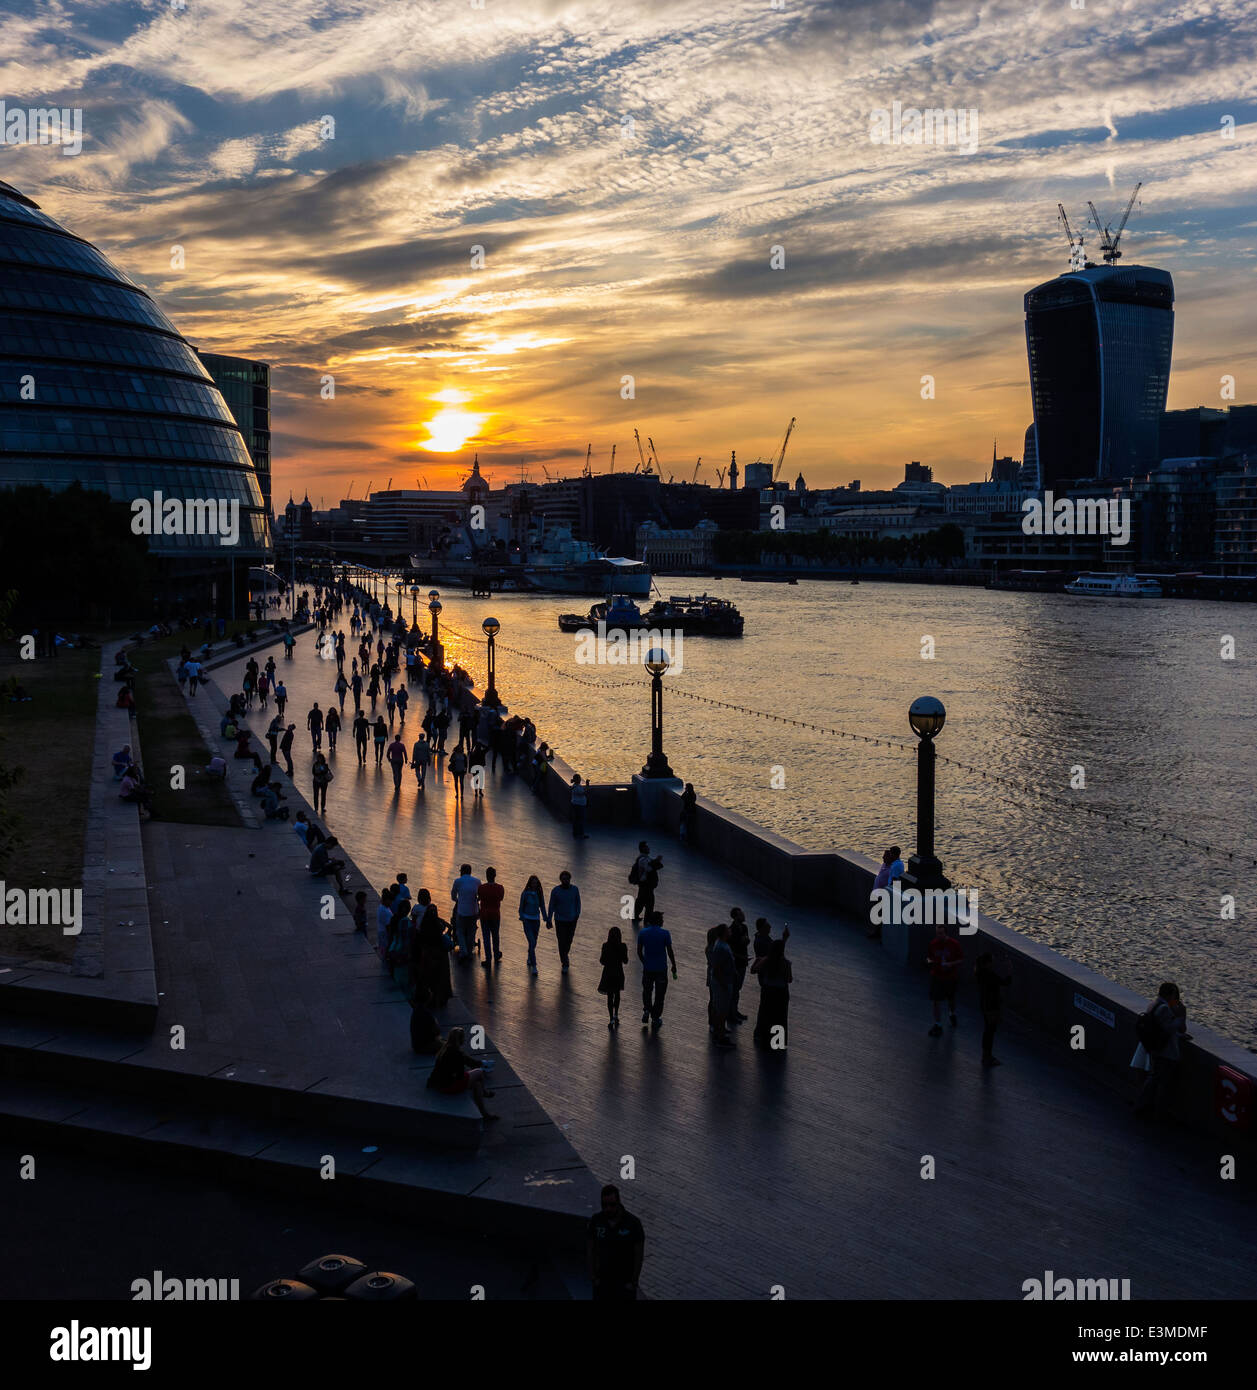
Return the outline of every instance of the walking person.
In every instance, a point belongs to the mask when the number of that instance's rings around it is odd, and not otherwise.
[[[267,707],[270,688],[269,678],[264,670],[257,675],[257,691],[260,710],[265,711]]]
[[[391,768],[395,793],[400,793],[402,773],[408,761],[405,747],[399,735],[388,746],[386,754]]]
[[[483,743],[476,742],[467,756],[467,765],[473,791],[473,800],[484,797],[486,749]]]
[[[608,1028],[618,1027],[620,998],[625,984],[625,969],[628,959],[628,945],[623,942],[620,927],[614,926],[609,929],[607,938],[601,949],[600,962],[603,968],[597,991],[606,995],[609,1018]]]
[[[460,866],[459,877],[452,883],[450,896],[455,908],[455,938],[458,944],[460,963],[468,964],[474,952],[477,915],[479,911],[478,891],[480,887],[480,880],[472,874],[471,865],[465,863]]]
[[[399,719],[399,727],[404,729],[406,718],[406,713],[410,697],[405,685],[401,685],[396,692],[396,703]]]
[[[349,688],[349,684],[344,675],[343,670],[338,672],[337,678],[334,684],[334,692],[338,699],[340,712],[344,713],[346,697]]]
[[[668,968],[670,964],[672,980],[677,979],[677,967],[670,933],[663,928],[663,913],[652,910],[637,938],[637,954],[643,968],[642,984],[643,998],[642,1025],[650,1024],[656,1032],[661,1026],[664,1002],[668,986]]]
[[[288,694],[285,685],[281,679],[275,687],[275,695],[277,712],[281,717],[285,715]]]
[[[355,660],[349,687],[352,691],[356,713],[362,710],[362,702],[363,682],[361,674],[357,671],[357,664]]]
[[[789,988],[793,981],[792,964],[784,954],[790,928],[784,926],[781,939],[772,941],[765,956],[757,958],[751,968],[760,977],[761,993],[754,1035],[755,1040],[775,1051],[785,1051],[787,1046],[789,995]]]
[[[335,752],[338,736],[341,729],[341,720],[336,708],[329,708],[325,717],[325,731],[327,735],[329,751]]]
[[[729,924],[719,924],[711,947],[709,959],[709,985],[710,1029],[713,1041],[720,1047],[734,1046],[728,1032],[728,1021],[732,1013],[736,975],[736,965],[729,943]]]
[[[194,697],[197,691],[197,687],[202,677],[202,665],[194,656],[187,663],[189,696]]]
[[[420,732],[413,746],[411,754],[411,765],[415,773],[418,792],[424,791],[428,765],[431,760],[431,751],[425,734]]]
[[[589,1221],[587,1240],[588,1271],[595,1301],[634,1301],[637,1297],[639,1280],[644,1257],[644,1232],[640,1222],[622,1207],[618,1188],[609,1184],[602,1188],[600,1212]]]
[[[286,773],[290,779],[294,776],[294,767],[291,752],[295,734],[295,724],[288,724],[279,742],[279,748],[284,757],[286,765]]]
[[[649,914],[654,910],[655,894],[663,861],[661,857],[651,857],[648,842],[642,841],[639,845],[639,853],[630,870],[628,882],[638,887],[632,920],[635,925],[642,917],[649,921]]]
[[[528,942],[528,951],[527,962],[530,974],[535,977],[539,974],[536,956],[536,947],[539,936],[541,920],[545,913],[544,891],[537,875],[531,875],[526,882],[519,901],[518,915]]]
[[[453,780],[456,801],[461,801],[463,797],[465,777],[467,766],[467,757],[461,747],[456,747],[448,762],[448,770]]]
[[[588,837],[585,829],[587,805],[587,791],[580,774],[572,774],[570,799],[572,834],[574,839],[582,840]]]
[[[483,964],[487,968],[491,967],[490,952],[495,963],[503,958],[500,948],[500,927],[501,905],[504,898],[504,887],[496,882],[496,869],[490,865],[486,870],[486,879],[477,890]]]
[[[569,971],[569,955],[581,910],[580,888],[573,884],[570,871],[565,870],[560,873],[560,882],[551,889],[548,908],[548,921],[555,928],[562,973],[566,975]]]
[[[334,775],[322,750],[315,754],[311,770],[313,785],[313,804],[316,815],[321,811],[326,816],[326,802],[327,788]]]
[[[358,759],[358,766],[366,766],[367,749],[370,736],[370,724],[364,712],[359,708],[355,716],[352,728]]]
[[[1186,1030],[1187,1014],[1177,984],[1165,981],[1160,987],[1148,1010],[1136,1020],[1137,1047],[1130,1066],[1147,1074],[1135,1101],[1134,1115],[1141,1120],[1166,1118],[1167,1103],[1181,1056],[1180,1044],[1190,1040],[1191,1036]]]
[[[387,691],[385,702],[389,727],[391,731],[392,729],[396,711],[396,694],[390,686]]]
[[[307,726],[310,732],[312,743],[312,751],[317,752],[321,747],[324,724],[324,716],[316,701],[307,715]]]
[[[382,766],[388,737],[388,731],[382,715],[377,717],[373,729],[373,738],[375,753],[375,765],[378,769]]]
[[[927,949],[927,962],[930,972],[930,997],[933,1013],[933,1025],[929,1031],[929,1036],[942,1036],[941,1016],[943,1003],[948,1005],[950,1023],[954,1027],[958,1024],[955,1003],[959,972],[963,959],[963,951],[958,941],[949,935],[946,921],[940,921]]]
[[[995,966],[992,952],[986,951],[979,954],[976,961],[976,977],[980,1007],[984,1021],[984,1030],[982,1036],[982,1065],[988,1067],[1001,1065],[1000,1060],[993,1055],[993,1044],[996,1031],[1001,1018],[1001,990],[1012,983],[1011,974],[1001,974]],[[1001,965],[1007,963],[1001,959]]]

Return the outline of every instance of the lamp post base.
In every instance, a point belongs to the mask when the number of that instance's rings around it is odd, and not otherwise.
[[[667,761],[666,756],[662,753],[652,753],[648,758],[646,763],[642,770],[642,776],[650,778],[674,778],[675,776]]]
[[[952,886],[949,880],[943,875],[941,862],[934,856],[922,857],[914,853],[909,859],[904,881],[914,887],[924,890],[945,890]]]

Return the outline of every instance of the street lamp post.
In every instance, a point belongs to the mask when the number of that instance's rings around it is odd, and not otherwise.
[[[662,740],[662,678],[670,666],[670,659],[667,652],[657,646],[647,653],[645,667],[652,677],[651,704],[652,750],[643,769],[643,776],[650,778],[670,778],[674,776],[663,751]]]
[[[482,623],[482,629],[487,638],[487,683],[484,704],[496,708],[500,703],[495,681],[495,638],[500,630],[500,623],[494,617],[486,617]]]
[[[417,622],[417,602],[420,590],[418,584],[413,584],[410,589],[412,604],[412,628],[416,626]]]
[[[429,611],[431,615],[431,662],[437,671],[444,671],[444,655],[439,639],[439,616],[442,610],[442,605],[436,591],[433,590],[429,605]]]
[[[917,851],[909,860],[908,871],[917,887],[925,889],[946,889],[951,885],[943,874],[941,863],[935,854],[935,774],[936,756],[934,739],[942,730],[947,715],[943,704],[937,698],[925,696],[914,701],[909,710],[909,722],[918,739],[917,820]]]

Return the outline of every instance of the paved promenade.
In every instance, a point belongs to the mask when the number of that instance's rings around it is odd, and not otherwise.
[[[444,910],[461,859],[479,875],[492,862],[506,888],[501,967],[455,969],[457,995],[599,1179],[615,1180],[631,1158],[637,1176],[622,1185],[626,1205],[645,1223],[648,1244],[642,1291],[656,1298],[764,1298],[779,1284],[789,1298],[1020,1298],[1022,1282],[1049,1269],[1071,1277],[1129,1277],[1134,1298],[1252,1298],[1257,1292],[1257,1197],[1218,1178],[1220,1156],[1194,1135],[1138,1128],[1119,1098],[1072,1070],[1071,1057],[1007,1026],[996,1046],[1006,1065],[989,1073],[979,1066],[980,1021],[971,997],[962,996],[960,1028],[930,1040],[924,975],[904,974],[852,924],[786,907],[764,891],[668,840],[651,843],[666,859],[658,897],[676,946],[680,977],[669,989],[664,1027],[657,1036],[640,1031],[636,961],[631,959],[619,1033],[608,1031],[604,1000],[597,992],[599,947],[618,916],[639,831],[597,828],[580,844],[512,778],[491,774],[484,802],[457,807],[449,780],[432,775],[421,798],[408,771],[396,798],[388,771],[358,767],[352,741],[341,738],[325,820],[378,890],[404,869],[413,889],[426,885]],[[767,1055],[752,1047],[747,1024],[735,1050],[721,1053],[707,1039],[703,948],[706,931],[735,904],[780,926],[789,920],[794,973],[789,1056]],[[524,937],[513,912],[525,877],[535,871],[548,889],[570,867],[584,900],[570,976],[561,977],[553,934],[543,931],[540,978],[526,974]],[[308,636],[292,662],[278,662],[289,690],[298,786],[307,795],[311,754],[303,721],[313,699],[327,708],[336,666],[317,659]],[[223,690],[239,679],[242,661],[214,672]],[[757,987],[749,976],[743,1011],[754,1015]],[[926,1154],[936,1162],[932,1181],[920,1177]],[[271,825],[256,837],[292,833]]]

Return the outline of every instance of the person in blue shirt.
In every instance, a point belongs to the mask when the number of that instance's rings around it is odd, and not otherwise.
[[[656,1031],[662,1026],[662,1014],[668,983],[668,968],[670,963],[672,980],[677,979],[677,969],[670,933],[663,928],[663,913],[653,910],[648,913],[646,925],[638,934],[637,953],[643,967],[643,1027],[649,1023]]]
[[[534,977],[538,975],[536,956],[536,947],[539,935],[541,918],[546,915],[546,906],[543,889],[540,881],[536,875],[530,875],[520,897],[518,914],[528,942],[528,967],[530,974]]]
[[[579,888],[572,883],[570,872],[565,870],[560,873],[560,882],[552,888],[549,899],[548,912],[549,921],[556,931],[562,973],[566,974],[569,970],[569,955],[581,909]]]

